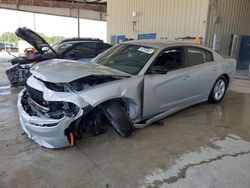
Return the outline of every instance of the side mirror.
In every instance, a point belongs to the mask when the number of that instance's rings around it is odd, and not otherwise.
[[[150,74],[166,74],[168,71],[169,70],[165,67],[159,66],[154,66],[150,68],[149,71]]]

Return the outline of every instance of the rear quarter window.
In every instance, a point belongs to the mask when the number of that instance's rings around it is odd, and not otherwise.
[[[214,61],[213,53],[207,50],[205,50],[206,54],[207,63],[208,62]]]
[[[193,66],[201,64],[206,62],[210,62],[214,60],[212,52],[209,51],[202,48],[194,47],[187,47],[187,54],[186,52],[187,58],[187,66]]]

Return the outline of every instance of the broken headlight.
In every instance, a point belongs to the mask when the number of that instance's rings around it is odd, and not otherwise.
[[[49,118],[56,119],[60,119],[64,117],[65,116],[70,117],[74,117],[79,112],[80,108],[76,105],[72,103],[68,102],[58,101],[46,101],[43,99],[42,92],[40,92],[28,86],[27,85],[27,90],[24,94],[21,101],[23,107],[26,112],[31,116],[36,116]]]
[[[58,119],[63,118],[65,116],[72,118],[75,116],[76,116],[80,109],[79,107],[72,103],[66,102],[48,102],[49,110],[43,114],[49,118]]]

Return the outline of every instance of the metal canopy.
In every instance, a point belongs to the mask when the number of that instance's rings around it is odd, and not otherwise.
[[[66,1],[70,2],[75,1],[73,2],[87,3],[94,3],[105,4],[106,5],[107,4],[107,0],[55,0],[58,1]]]
[[[107,1],[105,0],[38,0],[12,0],[0,0],[0,8],[4,8],[11,9],[20,10],[18,9],[24,6],[28,7],[29,6],[38,7],[57,8],[64,8],[77,9],[78,7],[81,9],[90,10],[95,11],[102,12],[106,13],[107,9]],[[32,12],[32,11],[33,10],[29,11]]]
[[[50,15],[63,16],[77,18],[78,36],[80,36],[80,19],[88,19],[93,20],[106,21],[107,4],[107,0],[0,0],[0,8],[6,9],[23,11],[37,13],[46,14]]]

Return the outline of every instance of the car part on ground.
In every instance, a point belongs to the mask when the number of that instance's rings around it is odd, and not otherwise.
[[[231,59],[224,59],[215,52],[205,47],[193,44],[163,41],[132,41],[120,44],[110,49],[96,58],[93,62],[86,64],[70,60],[50,60],[34,65],[31,69],[32,74],[28,80],[26,88],[20,93],[18,101],[18,111],[22,127],[27,134],[40,145],[50,148],[56,148],[70,146],[85,133],[95,136],[104,133],[109,127],[113,127],[118,134],[123,137],[128,137],[134,132],[134,128],[143,128],[165,117],[190,106],[209,100],[213,97],[211,102],[220,102],[224,96],[226,89],[233,79],[236,69],[236,61]]]
[[[89,62],[90,60],[109,48],[112,46],[108,44],[99,39],[93,38],[74,38],[64,39],[58,42],[51,46],[39,35],[31,30],[27,28],[18,28],[15,33],[19,37],[31,44],[37,51],[31,49],[27,49],[24,57],[17,57],[9,61],[13,65],[19,65],[17,66],[13,66],[6,70],[6,74],[12,86],[22,86],[26,85],[26,82],[31,73],[29,70],[32,65],[39,62],[54,58],[80,60],[85,62]]]

